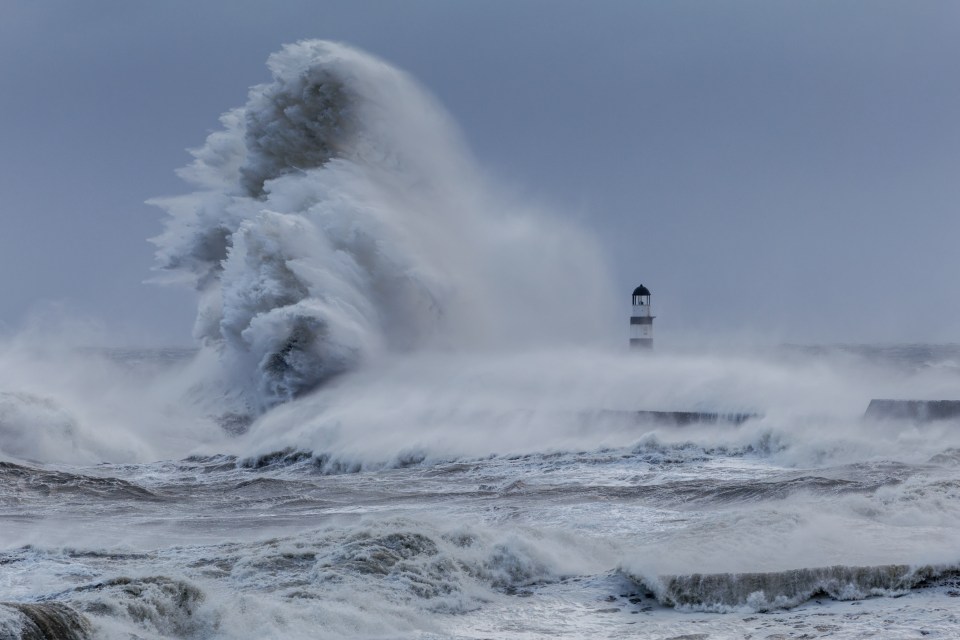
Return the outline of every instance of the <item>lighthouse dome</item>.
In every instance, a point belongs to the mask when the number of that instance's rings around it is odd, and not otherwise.
[[[632,295],[635,297],[638,296],[651,296],[650,291],[642,284],[634,290]]]

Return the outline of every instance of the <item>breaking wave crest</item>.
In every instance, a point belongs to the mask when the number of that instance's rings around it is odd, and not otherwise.
[[[69,607],[59,603],[0,603],[0,637],[23,640],[85,640],[90,637],[91,626],[86,618]]]
[[[43,603],[0,603],[0,637],[50,638],[125,637],[177,638],[222,637],[406,637],[437,613],[463,614],[504,595],[528,595],[528,590],[586,570],[597,564],[588,549],[577,548],[573,537],[530,530],[496,531],[483,527],[438,527],[401,518],[378,523],[367,521],[346,528],[330,527],[292,537],[271,538],[262,541],[181,548],[174,558],[166,553],[92,555],[70,550],[24,548],[9,554],[8,562],[56,568],[69,559],[88,561],[88,573],[105,572],[96,579],[46,596]],[[70,631],[45,635],[28,635],[32,624]],[[153,573],[164,564],[165,574]]]
[[[761,612],[795,607],[814,598],[823,597],[838,600],[858,600],[873,596],[899,596],[912,589],[955,583],[960,579],[960,568],[956,565],[884,565],[863,567],[851,566],[839,566],[797,569],[777,572],[671,575],[654,578],[632,578],[652,592],[662,604],[688,610],[722,612],[745,608]]]
[[[229,390],[242,410],[256,413],[297,396],[383,352],[431,347],[466,348],[597,335],[603,309],[610,309],[604,264],[595,241],[570,225],[498,196],[475,169],[446,113],[406,75],[372,56],[331,42],[307,41],[286,46],[268,59],[273,82],[252,88],[246,105],[222,115],[223,130],[212,134],[179,175],[199,189],[187,195],[154,201],[167,211],[165,231],[154,240],[163,278],[187,283],[201,294],[194,334],[206,348],[218,354]]]

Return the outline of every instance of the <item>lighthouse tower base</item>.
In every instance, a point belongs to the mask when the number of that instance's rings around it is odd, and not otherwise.
[[[630,350],[648,350],[653,348],[653,338],[630,338]]]

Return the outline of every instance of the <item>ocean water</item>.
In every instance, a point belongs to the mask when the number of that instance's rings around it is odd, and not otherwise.
[[[463,356],[437,355],[419,366],[433,394],[413,399],[416,381],[396,382],[410,406],[357,406],[360,388],[380,396],[393,371],[375,379],[358,373],[255,421],[242,433],[221,429],[221,441],[195,446],[191,455],[146,462],[52,462],[5,454],[0,476],[0,638],[248,638],[281,637],[535,638],[551,636],[620,638],[956,637],[959,611],[960,424],[950,420],[926,423],[861,418],[871,394],[960,380],[957,346],[784,347],[743,354],[664,353],[591,355],[626,380],[616,384],[593,371],[589,398],[600,388],[635,389],[636,409],[688,409],[644,394],[647,376],[672,376],[666,387],[687,382],[693,393],[741,376],[735,387],[763,386],[734,398],[757,415],[748,421],[674,424],[633,417],[621,404],[603,412],[574,411],[569,397],[548,408],[542,381],[518,394],[528,406],[489,405],[492,391],[470,386],[466,372],[449,387],[472,388],[481,399],[471,404],[438,383],[465,363]],[[196,354],[190,350],[75,352],[74,357],[148,385],[184,376]],[[34,395],[5,393],[0,404],[0,443],[15,441],[15,430],[56,423],[82,443],[82,429],[64,407]],[[502,387],[517,387],[528,372],[517,373],[519,354],[475,360],[477,380],[513,375]],[[277,450],[262,445],[305,424],[310,415],[312,433],[326,431],[327,448],[307,448],[305,440]],[[763,398],[788,396],[782,387],[798,391],[806,412],[763,406]],[[854,402],[828,405],[843,378]],[[554,354],[541,364],[546,378],[562,367]],[[809,377],[824,378],[821,396],[812,395]],[[580,350],[568,358],[576,368],[587,359]],[[436,424],[459,440],[441,441]],[[350,427],[363,432],[355,439],[342,435]]]
[[[602,248],[588,228],[505,194],[475,165],[444,110],[401,70],[342,44],[308,41],[286,46],[267,60],[274,79],[251,89],[246,104],[228,112],[180,174],[194,191],[155,202],[164,210],[164,230],[156,239],[158,279],[197,291],[196,349],[77,349],[74,332],[37,329],[0,340],[0,639],[15,638],[680,638],[957,637],[960,586],[960,423],[863,414],[872,399],[957,400],[960,350],[956,345],[846,346],[694,346],[658,337],[654,352],[626,351],[628,299],[613,294]],[[686,412],[672,421],[659,412]]]

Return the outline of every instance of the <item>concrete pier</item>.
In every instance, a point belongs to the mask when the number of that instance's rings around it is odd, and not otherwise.
[[[692,411],[650,411],[646,410],[628,411],[605,410],[601,414],[638,423],[653,423],[663,425],[681,426],[695,424],[729,424],[738,425],[752,419],[760,418],[760,414],[739,412],[731,413]]]
[[[903,420],[922,422],[929,422],[941,420],[955,420],[960,419],[960,400],[912,400],[872,399],[864,415],[868,419]]]

